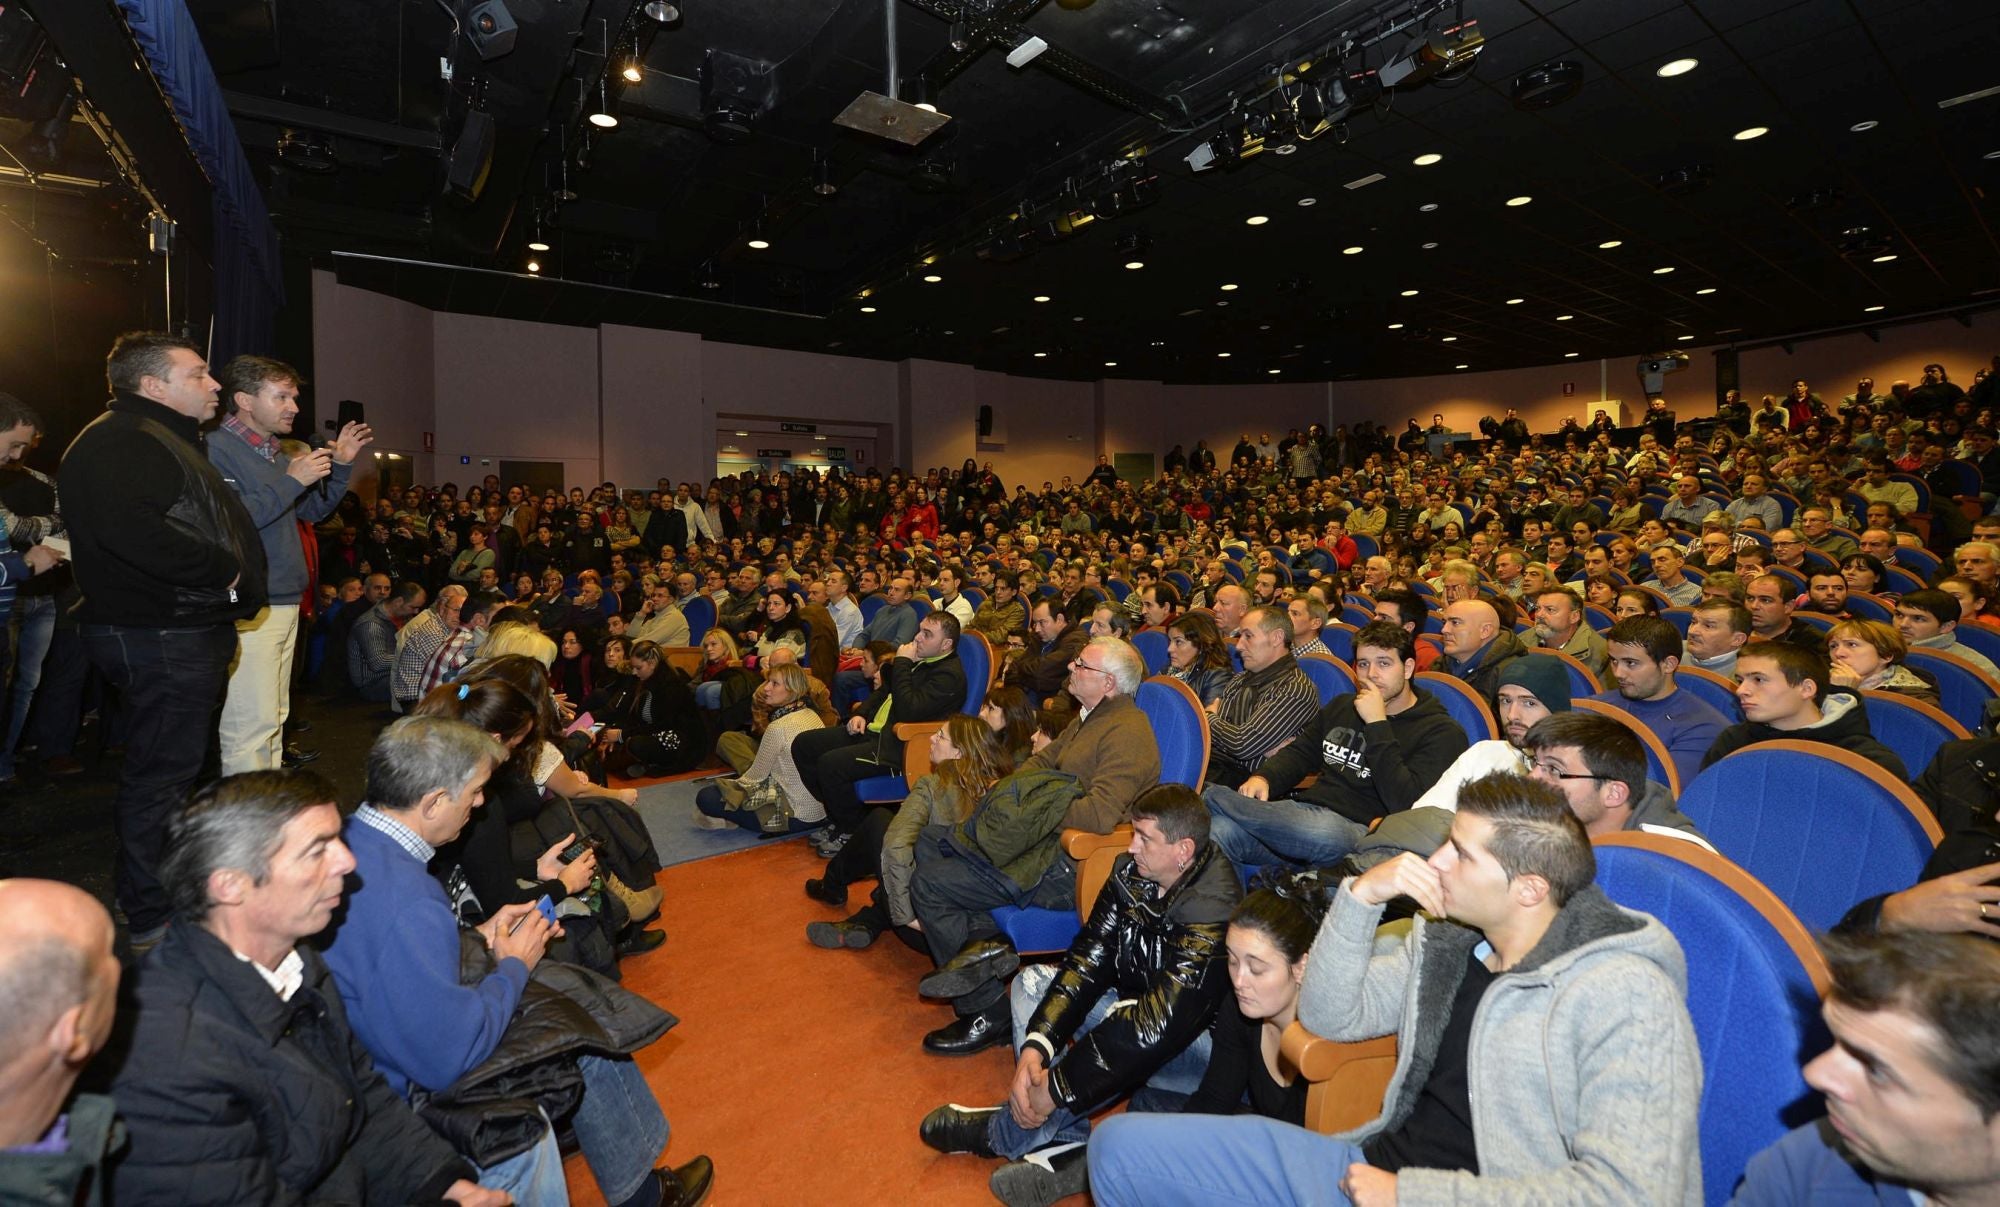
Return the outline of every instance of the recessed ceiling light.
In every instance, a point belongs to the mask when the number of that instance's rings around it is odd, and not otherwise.
[[[1419,291],[1415,289],[1408,289],[1401,292],[1400,296],[1407,297],[1417,296]]]
[[[1433,152],[1421,154],[1415,157],[1412,162],[1417,166],[1430,166],[1442,161],[1443,156],[1438,153]]]
[[[859,308],[861,314],[872,314],[877,312],[877,308],[873,306],[863,306]]]
[[[1572,320],[1574,316],[1571,314],[1561,314],[1556,317],[1556,321],[1568,321]]]
[[[1881,304],[1876,304],[1864,308],[1864,312],[1869,313],[1878,312],[1886,308]]]
[[[1708,295],[1713,294],[1717,291],[1715,287],[1706,287],[1696,291],[1697,295]]]
[[[1690,57],[1672,60],[1662,65],[1656,69],[1656,75],[1663,78],[1670,78],[1685,74],[1698,66],[1698,60]]]
[[[1434,212],[1439,208],[1438,204],[1433,202],[1424,204],[1419,207],[1420,211],[1426,213]]]
[[[1047,358],[1047,352],[1036,351],[1038,352],[1033,353],[1034,358]]]
[[[1751,141],[1768,133],[1768,128],[1761,126],[1752,126],[1739,131],[1732,136],[1735,141]]]
[[[540,272],[541,267],[537,260],[531,259],[525,265],[526,271],[532,274]]]
[[[1228,352],[1217,352],[1217,358],[1226,359],[1230,358],[1232,354]]]
[[[1676,337],[1678,341],[1690,341],[1695,337],[1691,334],[1684,334]]]
[[[1654,275],[1663,275],[1670,274],[1675,271],[1675,266],[1663,266],[1653,270]]]
[[[1267,374],[1272,375],[1276,375],[1280,374],[1281,370],[1276,368],[1267,369]]]
[[[1388,330],[1399,330],[1405,327],[1403,323],[1398,322],[1386,325]]]
[[[1220,286],[1220,291],[1227,292],[1235,291],[1240,287],[1234,283],[1225,283]]]
[[[1214,304],[1219,307],[1227,307],[1230,303],[1226,300],[1217,300]],[[1191,313],[1196,313],[1199,311],[1192,311]]]
[[[1849,127],[1850,131],[1858,133],[1868,131],[1876,128],[1880,123],[1876,120],[1870,119],[1856,122]]]
[[[1983,159],[1988,160],[2000,160],[2000,150],[1995,150],[1984,154]]]
[[[1578,357],[1579,353],[1572,351],[1564,354],[1565,358],[1573,358]]]
[[[1133,260],[1124,263],[1123,267],[1128,270],[1136,270],[1141,269],[1145,266],[1143,261]]]
[[[1052,300],[1050,296],[1046,295],[1034,295],[1031,300],[1036,303],[1047,303]]]
[[[1872,263],[1885,263],[1893,261],[1898,258],[1896,254],[1892,253],[1887,253],[1873,257]]]
[[[1260,215],[1253,215],[1245,219],[1245,225],[1260,226],[1266,224],[1269,220],[1268,216]]]
[[[1119,362],[1113,360],[1104,361],[1103,363],[1105,367],[1117,367]]]
[[[1441,342],[1455,342],[1460,338],[1454,335],[1452,336],[1442,337]]]
[[[1426,242],[1421,245],[1421,249],[1428,250],[1434,249],[1439,246],[1437,242]]]
[[[588,119],[591,124],[602,129],[612,129],[617,127],[618,123],[617,117],[607,112],[600,112],[591,113]]]
[[[1461,363],[1454,366],[1457,369],[1462,370],[1470,368],[1468,364]]]
[[[1532,197],[1527,195],[1520,195],[1508,199],[1505,203],[1508,207],[1519,207],[1528,204],[1532,201]]]
[[[550,251],[552,246],[538,237],[533,241],[529,242],[527,245],[528,250],[539,253]]]
[[[1303,197],[1298,199],[1296,204],[1300,207],[1309,208],[1316,204],[1316,197]]]
[[[1364,248],[1359,245],[1352,245],[1342,249],[1344,255],[1355,255],[1363,252]]]
[[[1613,239],[1604,241],[1598,245],[1599,249],[1613,249],[1622,246],[1622,240]]]
[[[935,274],[928,274],[923,277],[924,282],[929,283],[940,283],[942,279],[941,275]]]
[[[770,245],[768,241],[761,238],[753,238],[747,242],[747,246],[751,249],[758,250],[763,250],[768,249]]]
[[[1512,305],[1522,304],[1525,299],[1518,297],[1505,299],[1505,304]]]
[[[1272,148],[1275,154],[1281,156],[1287,156],[1295,153],[1297,149],[1296,144],[1290,143],[1285,143]]]

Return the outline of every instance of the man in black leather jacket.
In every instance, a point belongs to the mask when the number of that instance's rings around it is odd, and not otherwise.
[[[919,1128],[923,1142],[938,1150],[1010,1158],[992,1177],[991,1188],[1004,1203],[1047,1202],[1085,1190],[1084,1147],[1091,1113],[1133,1091],[1133,1108],[1173,1109],[1198,1085],[1208,1061],[1208,1028],[1229,983],[1223,940],[1229,915],[1243,894],[1235,867],[1208,839],[1209,814],[1199,794],[1181,784],[1159,784],[1139,796],[1130,811],[1135,837],[1100,892],[1085,924],[1060,964],[1031,966],[1016,978],[1011,993],[1018,1061],[1005,1105],[976,1110],[946,1104],[929,1113]]]
[[[130,725],[116,809],[120,848],[115,890],[137,951],[157,942],[170,912],[158,875],[166,821],[194,784],[216,728],[236,639],[234,621],[255,615],[266,603],[266,559],[255,525],[239,498],[205,456],[201,425],[217,411],[219,388],[195,346],[161,333],[133,333],[118,337],[106,362],[112,396],[107,410],[84,429],[66,452],[59,473],[59,489],[72,540],[76,580],[82,591],[80,633],[89,659],[123,696]]]
[[[1912,888],[1870,898],[1852,908],[1836,929],[1845,932],[1907,931],[1962,932],[2000,941],[2000,815],[2000,736],[1945,742],[1913,786],[1920,798],[1931,808],[1945,834]]]

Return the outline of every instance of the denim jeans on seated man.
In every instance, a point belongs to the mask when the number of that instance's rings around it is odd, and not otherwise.
[[[1211,1033],[1205,1030],[1188,1047],[1166,1061],[1141,1087],[1128,1096],[1128,1110],[1143,1112],[1175,1112],[1199,1086],[1207,1068],[1211,1047]],[[1039,1128],[1023,1128],[1004,1105],[991,1117],[987,1135],[996,1155],[1013,1160],[1052,1145],[1082,1142],[1090,1136],[1092,1126],[1087,1113],[1074,1113],[1059,1105]],[[1060,965],[1044,963],[1026,966],[1014,979],[1009,991],[1014,1051],[1018,1060],[1029,1026]],[[1080,1037],[1104,1021],[1117,1006],[1114,992],[1107,992],[1093,1005],[1076,1034]]]
[[[1360,1146],[1287,1123],[1253,1115],[1126,1115],[1105,1121],[1088,1147],[1091,1197],[1098,1207],[1217,1207],[1221,1205],[1312,1204],[1316,1207],[1344,1207],[1352,1201],[1341,1187],[1350,1164],[1368,1162]]]
[[[637,1193],[655,1169],[669,1142],[670,1129],[658,1099],[631,1057],[577,1056],[577,1064],[586,1089],[569,1122],[605,1201],[618,1204]]]
[[[1308,868],[1329,866],[1353,851],[1368,834],[1368,827],[1324,806],[1291,800],[1260,801],[1219,785],[1209,785],[1203,793],[1211,815],[1210,837],[1239,868],[1280,865]]]
[[[481,1186],[507,1192],[517,1207],[539,1207],[543,1204],[567,1204],[567,1186],[563,1171],[562,1158],[553,1127],[548,1127],[536,1144],[523,1153],[480,1169],[478,1181]]]

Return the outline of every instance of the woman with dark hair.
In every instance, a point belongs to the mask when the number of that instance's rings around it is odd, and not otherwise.
[[[560,916],[573,923],[581,916],[603,920],[605,947],[596,949],[578,932],[566,937],[556,949],[559,958],[607,971],[616,966],[612,951],[622,955],[650,951],[664,941],[664,932],[646,931],[643,924],[658,912],[663,892],[654,886],[641,893],[607,870],[601,873],[594,843],[580,842],[575,823],[563,817],[544,817],[550,811],[532,778],[540,709],[527,693],[504,679],[488,678],[435,688],[414,707],[414,714],[461,719],[489,733],[510,752],[507,762],[494,769],[485,787],[486,806],[475,810],[458,838],[440,848],[431,866],[444,885],[462,922],[482,922],[504,906],[548,898]],[[589,899],[599,878],[619,905]],[[546,829],[562,831],[547,849],[540,849]]]
[[[1586,577],[1584,585],[1585,602],[1610,610],[1615,609],[1620,585],[1607,574],[1594,574]]]
[[[569,627],[561,632],[557,659],[549,669],[551,685],[554,691],[571,701],[582,702],[592,696],[597,678],[595,660],[587,648],[578,629]]]
[[[1886,568],[1880,560],[1871,554],[1857,552],[1849,555],[1840,562],[1840,568],[1849,593],[1864,593],[1883,597],[1893,600],[1896,596],[1883,592],[1889,581]]]
[[[1023,690],[1016,686],[1003,684],[992,688],[987,694],[978,713],[981,720],[1001,735],[1002,745],[1016,765],[1026,760],[1033,753],[1031,745],[1036,728],[1036,707]]]
[[[762,633],[756,643],[757,662],[760,667],[765,663],[772,651],[782,645],[790,647],[799,661],[805,661],[811,638],[810,631],[801,615],[802,601],[797,594],[789,590],[771,590],[765,596],[762,609],[766,620]]]
[[[605,765],[611,772],[628,778],[677,775],[694,769],[709,754],[700,711],[686,676],[668,663],[656,643],[641,640],[631,647],[631,664],[636,683],[631,693],[611,707],[602,737],[606,744]]]
[[[1204,706],[1218,698],[1234,673],[1228,648],[1211,614],[1197,611],[1184,614],[1168,626],[1169,675],[1188,685]]]
[[[822,877],[805,881],[806,895],[834,907],[846,904],[848,884],[873,877],[879,881],[870,904],[843,921],[809,923],[807,939],[818,947],[859,949],[869,946],[882,931],[893,926],[904,941],[919,951],[929,950],[917,930],[909,894],[916,843],[925,825],[955,826],[969,817],[985,793],[1014,767],[1000,733],[976,715],[954,714],[929,738],[933,771],[910,785],[910,794],[895,811],[875,807],[864,817],[852,839],[829,862]]]
[[[1651,591],[1638,587],[1625,587],[1617,590],[1612,607],[1613,614],[1619,621],[1640,617],[1658,617],[1660,609],[1660,601]]]

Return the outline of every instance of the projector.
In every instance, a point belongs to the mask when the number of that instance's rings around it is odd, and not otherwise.
[[[1683,370],[1689,364],[1689,355],[1681,352],[1661,352],[1642,357],[1637,361],[1637,370],[1645,396],[1650,399],[1664,394],[1664,379],[1666,374]]]

